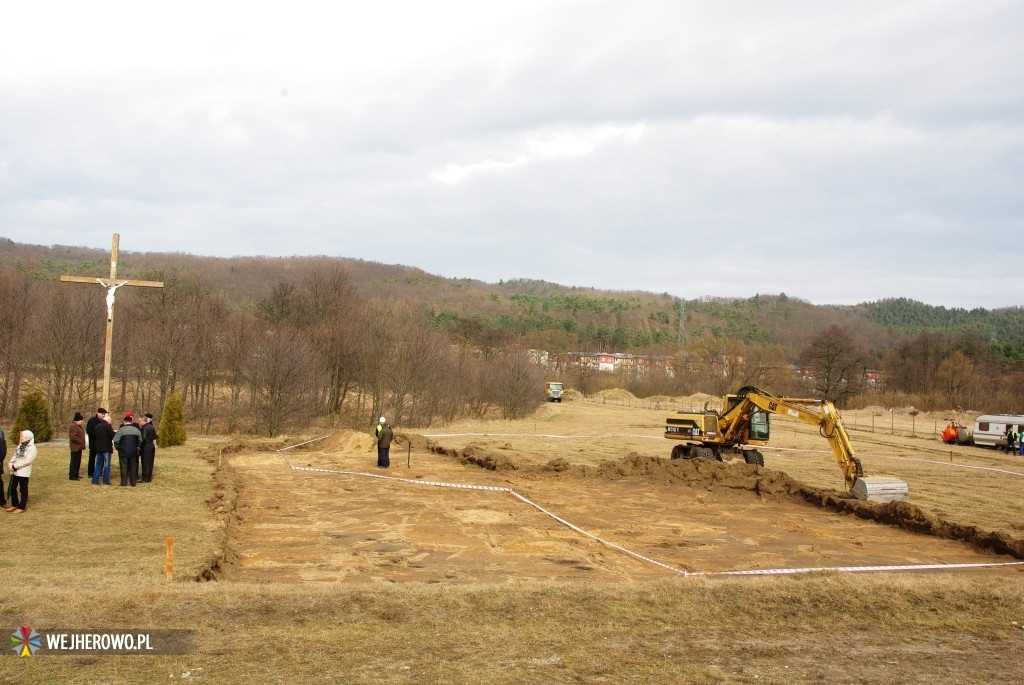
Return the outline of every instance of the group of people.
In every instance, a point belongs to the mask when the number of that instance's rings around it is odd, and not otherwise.
[[[7,456],[8,450],[6,436],[0,426],[0,507],[7,512],[17,514],[24,513],[28,503],[28,486],[34,460],[37,454],[33,432],[29,430],[20,431],[18,445],[9,464],[10,476],[8,487],[5,491],[2,477],[3,469],[3,463]]]
[[[88,448],[87,473],[93,485],[110,485],[110,477],[112,454],[116,450],[119,455],[120,486],[135,486],[137,482],[152,482],[156,450],[157,433],[152,414],[146,413],[136,421],[133,413],[127,412],[117,430],[113,428],[110,413],[101,406],[83,427],[84,417],[77,411],[68,429],[70,452],[69,480],[80,480],[82,453]],[[15,453],[9,463],[9,480],[5,490],[3,481],[4,463],[8,454],[8,444],[4,430],[0,426],[0,508],[10,513],[23,514],[28,505],[28,485],[37,451],[32,430],[24,430],[20,432]]]
[[[152,481],[156,449],[157,433],[152,414],[146,413],[137,419],[133,413],[127,411],[118,429],[113,428],[111,414],[101,406],[82,428],[83,416],[77,412],[69,428],[69,441],[71,453],[69,473],[69,480],[80,480],[82,452],[88,447],[87,473],[93,485],[110,485],[110,474],[113,454],[116,449],[119,460],[120,486],[135,486],[137,482],[147,483]]]

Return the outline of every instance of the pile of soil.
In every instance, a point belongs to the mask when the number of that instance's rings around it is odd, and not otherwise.
[[[316,449],[330,452],[351,453],[367,453],[376,450],[376,440],[371,434],[349,430],[342,430],[315,444]]]
[[[309,446],[311,450],[345,454],[356,454],[371,453],[376,450],[376,439],[370,434],[358,431],[342,430],[328,437]],[[393,450],[398,447],[403,448],[410,443],[414,449],[428,450],[431,442],[426,438],[418,434],[396,433],[392,445]]]

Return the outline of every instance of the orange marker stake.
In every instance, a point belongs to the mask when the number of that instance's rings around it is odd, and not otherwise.
[[[173,551],[174,537],[167,537],[166,540],[167,547],[166,560],[166,579],[169,583],[172,579],[173,573]]]

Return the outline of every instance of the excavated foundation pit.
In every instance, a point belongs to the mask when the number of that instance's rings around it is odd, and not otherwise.
[[[773,469],[700,460],[671,460],[632,453],[597,465],[577,465],[560,458],[541,464],[475,445],[450,450],[419,436],[401,436],[392,452],[392,469],[376,470],[371,439],[358,433],[344,433],[291,451],[282,443],[237,442],[219,452],[217,509],[228,519],[226,548],[202,575],[204,579],[293,582],[304,581],[470,583],[538,579],[593,582],[669,578],[675,569],[687,572],[1011,562],[1024,557],[1024,542],[1004,533],[990,532],[929,517],[911,502],[867,503],[830,491],[810,488]],[[409,468],[404,460],[406,444],[415,448],[417,456]],[[444,487],[430,483],[486,487],[490,489]],[[524,499],[563,519],[561,523]]]

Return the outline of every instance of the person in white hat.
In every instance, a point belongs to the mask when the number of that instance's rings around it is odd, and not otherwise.
[[[377,467],[386,469],[390,466],[389,457],[389,448],[394,436],[392,429],[387,423],[386,418],[381,416],[376,430],[378,458],[377,461]]]
[[[27,429],[20,432],[20,443],[14,456],[9,463],[11,476],[10,495],[8,505],[4,508],[11,513],[22,513],[27,509],[29,480],[32,470],[32,464],[37,455],[33,432]]]

